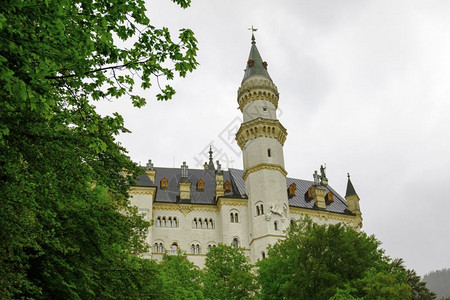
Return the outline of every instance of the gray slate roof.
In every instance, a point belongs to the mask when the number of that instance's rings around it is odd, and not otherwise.
[[[165,203],[179,203],[179,191],[178,184],[181,179],[181,168],[161,168],[155,167],[156,172],[155,183],[152,182],[145,173],[137,178],[137,186],[153,186],[157,187],[156,202]],[[191,188],[191,201],[188,203],[199,204],[215,205],[215,171],[211,170],[195,169],[189,169],[188,174],[188,181],[192,183]],[[307,201],[305,197],[306,191],[315,183],[312,181],[287,177],[286,193],[289,186],[293,183],[297,184],[296,196],[289,199],[289,206],[310,209],[316,209],[313,200]],[[243,178],[243,170],[235,169],[230,169],[227,171],[223,171],[224,178],[224,182],[230,181],[232,188],[231,192],[225,193],[225,197],[242,198],[247,198],[245,190],[245,184]],[[334,194],[334,202],[327,204],[326,210],[331,212],[347,214],[351,214],[347,209],[347,204],[345,199],[329,186],[324,187],[327,193],[330,191]],[[196,184],[201,178],[205,184],[205,191],[197,191]],[[165,177],[168,181],[168,189],[161,189],[159,186],[161,180]]]
[[[248,60],[253,60],[253,65],[251,66],[247,64],[245,71],[244,77],[242,81],[243,82],[248,78],[254,75],[261,75],[266,77],[272,81],[267,70],[263,65],[263,61],[254,41],[252,41],[252,44]]]

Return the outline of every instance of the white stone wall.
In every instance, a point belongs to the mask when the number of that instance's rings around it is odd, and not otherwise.
[[[284,159],[283,148],[279,141],[275,138],[263,137],[258,137],[257,139],[249,140],[243,149],[243,156],[244,170],[247,170],[249,168],[262,163],[276,164],[284,168]],[[268,151],[270,148],[270,158]]]
[[[266,119],[273,119],[273,120],[277,119],[276,114],[276,109],[273,103],[270,102],[265,100],[254,100],[256,101],[252,101],[245,106],[243,110],[243,118],[244,122],[246,122],[250,121],[259,117]]]

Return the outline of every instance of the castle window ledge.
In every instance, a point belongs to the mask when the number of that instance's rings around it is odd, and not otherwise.
[[[173,256],[179,255],[178,254],[178,252],[180,252],[182,256],[186,256],[186,252],[185,251],[173,250],[166,250],[166,255]]]

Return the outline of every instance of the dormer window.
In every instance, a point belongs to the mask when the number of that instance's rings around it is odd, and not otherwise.
[[[224,188],[225,192],[231,192],[231,183],[227,180],[224,184]]]
[[[267,68],[268,64],[265,60],[262,64],[265,69],[267,70]]]
[[[332,192],[328,192],[325,197],[325,199],[327,203],[331,203],[334,202],[334,196]]]
[[[205,183],[204,182],[201,178],[200,181],[199,179],[196,185],[197,191],[204,191],[205,187]]]
[[[296,195],[295,192],[297,188],[296,183],[293,183],[289,186],[288,191],[288,197],[291,198],[295,196]]]
[[[254,60],[250,59],[249,59],[247,63],[247,64],[249,67],[253,67],[254,63]]]
[[[160,184],[160,188],[163,189],[167,189],[168,187],[168,181],[165,177],[161,180]]]
[[[307,191],[305,194],[305,200],[309,201],[313,199],[314,198],[313,195],[313,186],[311,186]]]

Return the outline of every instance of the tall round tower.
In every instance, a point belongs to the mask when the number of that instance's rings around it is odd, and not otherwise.
[[[236,135],[237,142],[243,152],[243,158],[244,172],[243,177],[248,198],[250,235],[251,262],[255,262],[266,255],[266,249],[269,244],[275,244],[278,239],[284,236],[283,232],[289,225],[289,209],[286,180],[287,173],[284,166],[283,146],[287,135],[287,131],[278,120],[276,114],[279,96],[277,88],[267,72],[267,63],[263,61],[256,46],[254,35],[252,33],[252,43],[244,77],[238,92],[238,99],[239,107],[243,114],[243,121]]]

